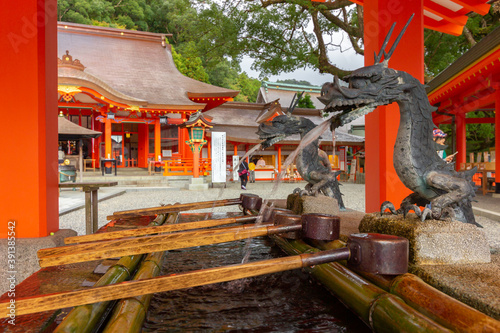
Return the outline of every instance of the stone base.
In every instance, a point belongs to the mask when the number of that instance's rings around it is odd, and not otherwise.
[[[188,185],[188,189],[191,190],[208,190],[208,183],[204,183],[204,179],[202,178],[191,178],[191,180],[189,184]]]
[[[304,214],[313,213],[320,214],[339,215],[339,209],[338,204],[336,199],[319,194],[317,197],[311,196],[303,196],[301,197],[297,194],[290,194],[287,199],[287,209],[291,210],[296,214],[300,215]]]
[[[363,233],[380,233],[400,236],[408,239],[410,246],[409,252],[410,256],[410,263],[420,265],[460,264],[483,263],[491,263],[490,249],[484,232],[479,228],[473,225],[456,221],[451,221],[429,220],[422,222],[415,214],[409,214],[406,219],[398,215],[386,215],[380,216],[380,213],[366,214],[361,221],[359,227],[359,231]]]
[[[15,271],[16,285],[32,274],[40,269],[37,256],[37,251],[41,249],[55,247],[64,245],[64,238],[73,236],[77,236],[77,232],[69,229],[61,229],[50,236],[38,238],[17,238],[15,244]],[[9,285],[10,281],[4,278],[0,282],[0,295],[9,290]],[[8,256],[3,254],[0,258],[0,267],[3,267],[6,273],[8,270]],[[7,254],[8,240],[6,239],[0,239],[0,253]]]

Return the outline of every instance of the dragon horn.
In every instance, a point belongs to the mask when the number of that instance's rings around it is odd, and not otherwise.
[[[387,54],[384,51],[384,56],[385,60],[384,60],[387,64],[396,47],[400,41],[409,24],[412,20],[415,14],[413,13],[398,36],[396,40]]]
[[[378,55],[374,52],[374,62],[375,64],[380,62],[383,54],[385,54],[385,52],[384,51],[388,43],[396,24],[395,22],[394,22],[385,38],[385,39],[381,48]]]
[[[287,112],[287,115],[291,115],[295,108],[305,92],[306,91],[302,91],[297,98],[297,94],[295,94],[293,98],[289,108]]]

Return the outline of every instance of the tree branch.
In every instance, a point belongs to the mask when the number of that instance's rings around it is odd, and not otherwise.
[[[339,68],[335,66],[330,63],[327,54],[325,44],[323,39],[322,32],[320,28],[317,15],[319,14],[316,10],[311,14],[314,27],[314,32],[318,41],[318,45],[319,55],[318,59],[319,61],[319,69],[320,73],[328,73],[339,76],[341,78],[350,73],[350,71],[346,71]]]
[[[464,26],[463,30],[463,34],[467,40],[469,44],[471,47],[473,46],[477,43],[474,38],[471,32],[467,27],[468,26]]]

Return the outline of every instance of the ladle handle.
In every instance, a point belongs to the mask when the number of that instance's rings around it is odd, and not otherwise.
[[[303,263],[303,267],[307,267],[322,264],[341,260],[345,260],[349,259],[350,255],[350,250],[346,247],[342,247],[344,248],[334,249],[313,253],[300,254]]]
[[[222,282],[300,268],[311,265],[325,263],[331,260],[338,260],[345,259],[348,254],[345,249],[336,249],[310,254],[305,254],[259,261],[250,263],[226,266],[206,269],[141,280],[120,283],[116,284],[80,290],[20,298],[16,299],[16,315],[22,315],[80,305],[131,297],[159,292],[169,291]],[[0,304],[0,318],[6,318],[9,314],[8,303],[4,302]]]

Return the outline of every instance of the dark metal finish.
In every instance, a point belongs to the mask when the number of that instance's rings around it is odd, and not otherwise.
[[[302,193],[314,195],[320,192],[327,196],[335,198],[337,201],[341,210],[345,209],[342,198],[337,177],[340,172],[332,172],[327,153],[319,149],[319,136],[299,151],[295,159],[297,170],[303,179],[308,182],[305,189]],[[260,139],[265,141],[261,142],[262,149],[267,148],[291,135],[300,134],[301,139],[317,126],[310,119],[296,116],[289,113],[275,117],[272,121],[260,124],[257,133]]]
[[[301,219],[303,228],[302,233],[303,237],[318,240],[330,241],[334,240],[339,239],[340,233],[340,218],[336,216],[323,214],[304,214]]]
[[[395,170],[402,183],[413,192],[402,201],[399,208],[395,212],[405,215],[409,210],[413,210],[423,220],[427,218],[440,219],[450,216],[456,220],[477,225],[472,209],[471,202],[475,194],[475,186],[471,179],[477,169],[457,172],[454,165],[445,161],[437,154],[432,134],[434,127],[431,114],[436,108],[430,105],[424,86],[416,78],[405,72],[389,68],[388,63],[395,46],[385,55],[385,45],[378,55],[375,56],[375,64],[355,70],[343,79],[349,86],[340,85],[338,77],[334,77],[334,81],[325,83],[322,88],[320,101],[325,104],[324,113],[336,113],[330,118],[332,130],[374,111],[377,106],[390,104],[395,102],[399,105],[400,123],[394,149],[393,161]],[[414,209],[414,205],[425,206],[430,203],[430,208],[425,208],[423,212]],[[385,202],[382,207],[389,208],[392,203]],[[386,58],[382,62],[381,58],[382,53]]]
[[[344,246],[344,248],[328,250],[314,253],[310,254],[310,253],[301,255],[302,259],[303,266],[305,267],[317,265],[336,261],[343,260],[348,260],[350,252],[348,248]]]
[[[302,227],[301,220],[301,216],[299,215],[288,214],[281,212],[275,214],[275,220],[274,224],[278,227],[285,226],[294,226],[294,230],[287,232],[281,234],[282,237],[289,239],[301,239],[301,231]],[[297,230],[295,228],[298,226]]]
[[[242,205],[244,209],[251,210],[259,211],[261,207],[262,203],[262,199],[258,196],[254,195],[241,195],[240,198],[242,198]]]
[[[358,234],[353,234],[349,236],[347,246],[351,253],[347,263],[347,267],[369,273],[387,275],[397,275],[407,273],[408,269],[409,243],[406,238],[390,235],[370,233],[362,233]]]
[[[281,208],[277,208],[273,207],[270,212],[268,220],[264,219],[264,222],[270,222],[275,224],[276,226],[276,214],[280,213],[287,214],[293,214],[293,211],[291,210]]]

